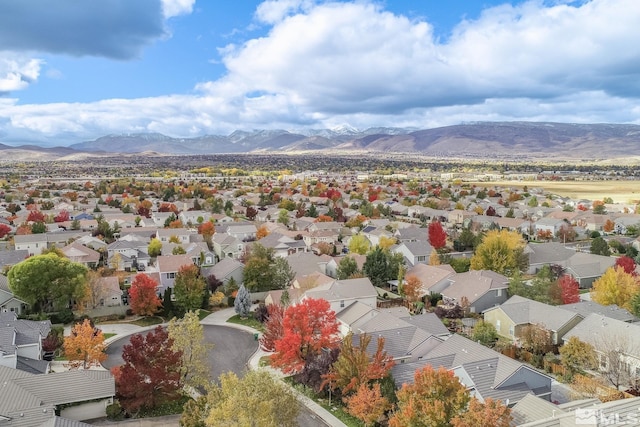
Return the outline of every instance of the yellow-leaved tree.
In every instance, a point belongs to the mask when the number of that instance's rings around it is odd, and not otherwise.
[[[524,252],[525,243],[522,237],[518,232],[505,230],[490,230],[485,236],[471,259],[471,270],[491,270],[498,273],[510,275],[517,271],[521,271],[527,267],[528,260]]]
[[[210,380],[210,368],[207,356],[212,349],[213,345],[206,343],[204,337],[204,331],[196,311],[188,311],[182,319],[173,318],[169,323],[168,328],[169,338],[173,339],[172,350],[181,352],[181,379],[184,384],[194,387],[203,387],[209,384]]]
[[[630,303],[633,297],[640,292],[640,283],[637,278],[625,272],[622,266],[608,268],[603,275],[593,283],[591,291],[591,297],[593,301],[603,305],[608,305],[615,304],[621,307],[630,309]]]

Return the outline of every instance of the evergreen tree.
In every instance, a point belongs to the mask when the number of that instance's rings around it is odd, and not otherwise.
[[[235,312],[239,314],[242,318],[246,318],[250,312],[251,304],[251,299],[250,294],[243,283],[239,288],[234,304]]]

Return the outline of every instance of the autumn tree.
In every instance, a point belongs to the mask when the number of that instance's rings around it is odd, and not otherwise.
[[[259,240],[269,235],[269,230],[266,225],[263,225],[259,227],[256,232],[256,239]]]
[[[145,335],[139,334],[133,335],[130,339],[130,344],[124,345],[122,356],[125,363],[114,372],[116,384],[116,396],[123,409],[130,414],[135,415],[143,408],[148,409],[154,408],[160,404],[173,401],[179,398],[182,385],[180,365],[182,355],[180,351],[173,350],[173,341],[163,327],[159,326]]]
[[[521,235],[515,231],[501,230],[492,230],[487,233],[471,259],[471,269],[476,270],[491,270],[501,274],[510,274],[525,269],[527,262],[527,258],[524,252],[524,242]]]
[[[597,356],[595,350],[591,344],[582,341],[578,338],[572,335],[564,344],[559,350],[559,351],[563,365],[573,373],[576,373],[584,369],[594,369],[597,364]]]
[[[615,304],[621,307],[629,307],[629,304],[634,295],[640,292],[640,284],[636,277],[626,273],[621,266],[608,268],[603,275],[592,284],[591,295],[592,300],[600,304],[605,305]]]
[[[449,427],[451,420],[457,415],[464,411],[470,399],[469,393],[464,385],[456,378],[452,372],[441,367],[436,370],[431,365],[427,365],[423,368],[415,371],[413,384],[405,384],[397,393],[398,401],[397,408],[388,422],[390,427],[420,426],[439,427]]]
[[[5,224],[0,224],[0,239],[1,239],[7,236],[11,231],[11,227]]]
[[[283,323],[285,310],[285,307],[275,304],[269,304],[267,307],[268,313],[267,320],[265,323],[265,329],[260,338],[260,344],[262,349],[269,352],[275,351],[275,343],[281,339],[284,335]]]
[[[369,241],[364,235],[360,234],[356,234],[350,238],[348,246],[350,252],[353,253],[363,255],[367,253],[371,247],[371,243]]]
[[[148,246],[148,252],[149,256],[154,257],[161,255],[162,247],[162,243],[159,239],[155,238],[152,238]]]
[[[615,223],[610,219],[607,219],[604,224],[603,227],[603,231],[609,233],[613,231],[615,227]]]
[[[339,389],[343,397],[345,397],[357,391],[362,384],[367,385],[386,376],[394,365],[393,358],[384,351],[384,338],[379,337],[377,341],[376,351],[371,356],[368,351],[371,340],[371,336],[366,334],[359,335],[359,345],[353,345],[353,335],[350,333],[345,336],[342,342],[339,356],[326,375],[324,377],[324,384],[328,384],[333,389]]]
[[[482,402],[478,399],[474,397],[470,402],[467,410],[456,416],[451,420],[451,427],[510,427],[512,419],[511,410],[501,401],[488,398]]]
[[[128,293],[130,297],[129,301],[131,309],[136,315],[147,316],[151,316],[155,314],[163,304],[157,294],[158,290],[158,284],[154,279],[143,273],[140,273],[135,276]]]
[[[210,383],[210,367],[208,361],[208,354],[214,346],[205,342],[203,326],[201,324],[197,313],[193,311],[188,311],[182,319],[173,318],[169,323],[168,328],[169,338],[173,340],[172,349],[181,353],[181,359],[180,370],[182,383],[195,388],[200,387],[204,387]]]
[[[222,426],[292,427],[297,426],[297,418],[299,407],[296,397],[288,386],[274,378],[268,371],[248,371],[242,378],[238,378],[235,373],[225,373],[220,376],[220,385],[212,384],[207,394],[208,413],[205,422],[207,426],[215,427]]]
[[[70,216],[68,211],[64,210],[61,210],[54,218],[54,222],[58,223],[65,222],[70,220]]]
[[[196,310],[201,307],[206,286],[206,281],[200,274],[198,267],[193,264],[181,266],[176,275],[173,290],[175,297],[175,303],[177,307],[184,311]]]
[[[529,324],[521,328],[519,335],[520,346],[525,350],[535,354],[543,354],[548,351],[552,343],[550,332],[542,325],[534,324]]]
[[[428,229],[428,238],[429,242],[434,249],[440,249],[446,246],[447,235],[442,225],[439,221],[434,221],[429,224]]]
[[[562,304],[568,304],[575,303],[580,301],[579,284],[577,280],[571,275],[566,274],[561,276],[558,280],[558,285],[560,289],[561,295]]]
[[[421,296],[421,292],[422,282],[417,276],[413,275],[408,275],[406,278],[406,282],[402,285],[401,290],[402,294],[409,303],[413,304],[419,301]]]
[[[287,373],[294,373],[301,370],[310,355],[318,353],[324,349],[331,349],[339,346],[338,325],[335,313],[331,308],[329,302],[323,299],[314,299],[308,298],[295,305],[289,306],[285,312],[283,322],[283,336],[275,342],[275,352],[272,358],[272,365]]]
[[[30,222],[45,222],[45,217],[43,213],[39,211],[35,210],[31,210],[33,211],[30,211],[27,217],[27,221]]]
[[[205,241],[210,242],[213,235],[214,235],[215,231],[215,227],[212,221],[207,221],[205,222],[204,222],[198,226],[198,234],[202,235],[205,240]]]
[[[387,410],[390,409],[391,405],[388,399],[382,395],[380,383],[369,385],[363,382],[359,387],[354,394],[345,398],[346,407],[348,413],[361,420],[365,426],[374,426],[384,415]]]
[[[9,271],[8,276],[9,287],[16,296],[30,305],[36,311],[44,311],[66,306],[72,301],[82,301],[85,297],[86,289],[85,285],[87,269],[84,265],[71,261],[67,258],[58,256],[55,252],[31,257],[13,266]]]
[[[633,276],[637,276],[636,269],[637,265],[633,258],[626,256],[621,256],[616,260],[615,267],[622,267],[625,273],[629,274]]]
[[[76,323],[72,329],[70,335],[64,338],[63,348],[64,348],[65,357],[75,366],[82,364],[83,368],[85,369],[94,364],[98,365],[108,357],[104,352],[104,336],[101,330],[94,327],[88,318],[81,323]]]

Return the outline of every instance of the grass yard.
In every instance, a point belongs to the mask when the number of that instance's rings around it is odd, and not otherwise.
[[[164,319],[158,316],[149,316],[131,322],[129,323],[134,324],[143,327],[156,325],[159,324],[164,323]]]
[[[541,188],[550,193],[575,199],[601,200],[605,197],[611,197],[615,203],[636,203],[640,202],[640,181],[631,181],[623,180],[621,181],[506,181],[484,182],[471,182],[470,185],[475,185],[479,188],[491,188],[495,186],[504,187],[512,187],[522,189],[525,185],[529,188]]]
[[[112,333],[103,333],[104,340],[105,339],[107,339],[117,335],[118,334]]]
[[[239,316],[241,315],[236,315],[228,319],[227,322],[247,326],[255,329],[259,331],[264,331],[264,327],[262,323],[261,323],[253,317],[253,312],[250,312],[249,316],[244,319]]]

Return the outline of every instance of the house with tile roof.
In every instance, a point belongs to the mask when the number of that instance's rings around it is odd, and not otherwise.
[[[464,273],[459,273],[449,278],[451,284],[440,292],[442,294],[444,303],[448,305],[462,305],[465,298],[468,304],[468,308],[471,313],[481,313],[506,301],[509,279],[501,274],[488,270],[472,270]]]
[[[472,395],[482,400],[490,398],[501,401],[511,407],[530,393],[550,401],[552,378],[527,365],[512,359],[460,335],[455,334],[436,346],[419,360],[412,362],[396,364],[392,369],[392,374],[398,388],[405,383],[412,384],[415,371],[429,364],[435,368],[442,367],[451,371],[465,385]]]
[[[522,335],[523,328],[535,325],[540,326],[549,331],[552,345],[560,345],[565,334],[583,320],[582,316],[575,310],[566,310],[561,306],[553,306],[519,296],[515,294],[501,305],[484,311],[484,320],[494,326],[499,335],[517,341]]]
[[[0,365],[0,384],[2,384],[2,399],[0,399],[0,425],[15,427],[47,427],[51,426],[70,427],[90,426],[80,421],[106,417],[106,407],[112,403],[115,395],[115,381],[110,372],[99,370],[82,370],[62,372],[54,374],[33,374]]]

